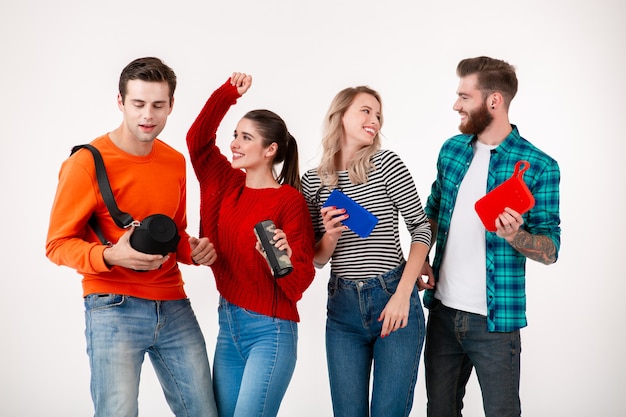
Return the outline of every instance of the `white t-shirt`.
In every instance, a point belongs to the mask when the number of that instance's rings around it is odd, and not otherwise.
[[[459,310],[483,315],[487,315],[486,296],[486,268],[485,229],[474,208],[475,202],[485,195],[491,151],[496,146],[490,146],[474,141],[474,156],[467,172],[460,185],[451,222],[435,295],[444,305]]]

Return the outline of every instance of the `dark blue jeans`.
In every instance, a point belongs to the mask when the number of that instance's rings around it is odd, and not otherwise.
[[[380,337],[382,325],[378,318],[391,296],[395,293],[404,265],[386,273],[366,280],[347,280],[331,275],[328,290],[326,337],[327,358],[334,417],[370,417],[369,390],[373,362],[373,378],[371,400],[371,416],[376,417],[388,416],[407,417],[412,407],[419,362],[425,335],[425,320],[416,285],[412,293],[407,326],[392,333],[384,339]]]
[[[427,417],[462,417],[463,398],[465,394],[465,388],[473,369],[475,367],[483,398],[483,405],[486,417],[519,417],[521,413],[519,393],[521,344],[519,330],[506,333],[491,333],[487,331],[486,317],[445,307],[438,299],[429,310],[424,358],[425,362],[426,383],[428,403],[427,410]]]

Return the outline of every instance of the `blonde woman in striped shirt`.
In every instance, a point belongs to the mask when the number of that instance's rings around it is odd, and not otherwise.
[[[380,149],[380,131],[383,121],[380,94],[366,86],[343,89],[334,97],[325,119],[322,159],[318,167],[305,173],[302,179],[303,191],[311,213],[316,237],[315,265],[320,268],[330,261],[330,278],[328,289],[326,336],[327,359],[334,415],[343,417],[392,416],[408,416],[411,409],[419,362],[425,334],[424,317],[418,291],[429,286],[418,277],[430,246],[431,231],[412,177],[401,159],[392,151]],[[369,236],[362,238],[343,223],[349,216],[344,207],[323,206],[332,189],[339,189],[378,218],[378,222]],[[400,214],[411,236],[410,250],[406,261],[401,246],[399,228]],[[373,381],[370,385],[373,364]]]

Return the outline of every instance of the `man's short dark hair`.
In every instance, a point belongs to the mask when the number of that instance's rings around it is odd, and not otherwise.
[[[496,91],[501,93],[504,98],[507,108],[517,92],[518,86],[518,82],[514,67],[508,63],[504,61],[484,56],[465,59],[460,61],[457,67],[457,76],[463,77],[477,73],[478,89],[482,91],[484,97]]]
[[[177,81],[176,76],[173,70],[159,59],[154,57],[137,58],[127,65],[122,71],[119,82],[119,91],[123,103],[127,92],[127,87],[128,81],[137,79],[149,82],[167,82],[169,87],[169,96],[171,105]]]

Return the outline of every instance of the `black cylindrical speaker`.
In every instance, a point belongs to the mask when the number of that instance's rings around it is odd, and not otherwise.
[[[168,216],[161,214],[155,214],[149,216],[142,221],[140,226],[136,228],[130,238],[131,247],[140,252],[151,254],[160,254],[164,256],[171,252],[175,252],[180,238],[175,222]]]

